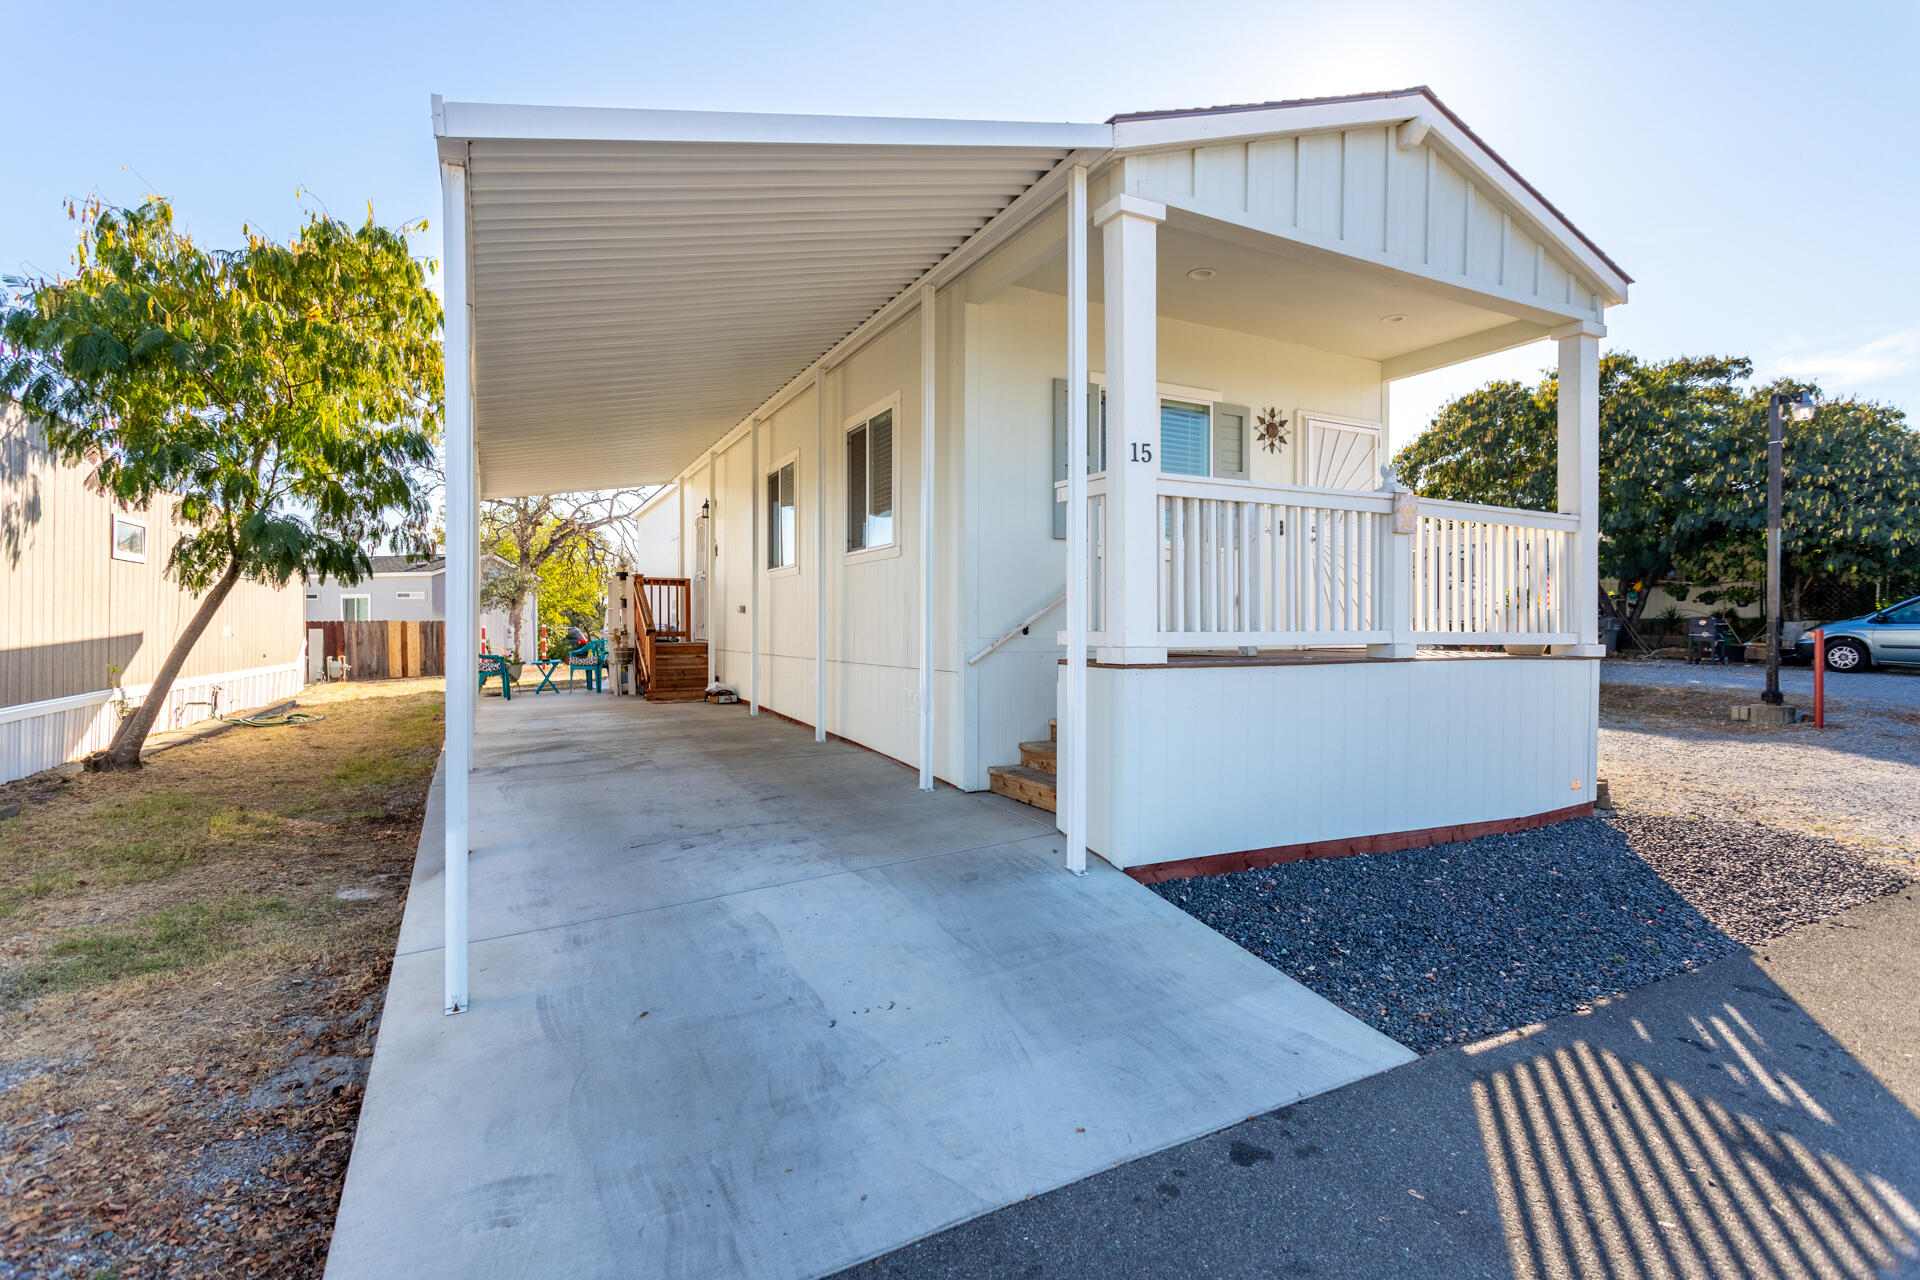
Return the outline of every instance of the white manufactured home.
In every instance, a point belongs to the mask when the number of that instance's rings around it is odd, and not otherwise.
[[[911,765],[923,787],[1002,788],[1057,809],[1069,869],[1093,854],[1144,879],[1511,829],[1586,811],[1596,771],[1598,342],[1630,282],[1620,269],[1427,90],[1126,116],[1095,124],[824,118],[435,103],[445,207],[448,322],[449,652],[472,651],[477,499],[617,485],[666,484],[642,515],[647,577],[687,580],[689,639],[744,702]],[[1559,344],[1559,510],[1542,513],[1416,499],[1383,473],[1386,394],[1393,380],[1548,337]],[[466,785],[474,717],[473,681],[448,681],[448,1008],[465,1006]]]

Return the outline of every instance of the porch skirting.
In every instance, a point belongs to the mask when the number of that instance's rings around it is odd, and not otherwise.
[[[1098,667],[1088,670],[1088,847],[1138,879],[1163,879],[1349,852],[1376,852],[1546,824],[1591,812],[1597,766],[1598,662],[1515,658],[1506,660],[1227,666]]]
[[[1242,851],[1206,857],[1125,868],[1125,873],[1141,884],[1153,884],[1169,880],[1216,875],[1312,859],[1362,854],[1391,852],[1539,828],[1594,814],[1592,801],[1541,814],[1362,837],[1336,839]]]

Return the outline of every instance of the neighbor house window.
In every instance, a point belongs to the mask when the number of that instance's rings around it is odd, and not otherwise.
[[[143,563],[147,560],[147,543],[148,531],[145,522],[116,514],[113,518],[111,558],[118,560]]]
[[[343,595],[341,599],[342,607],[342,617],[344,621],[371,621],[370,596],[361,594],[359,595]]]
[[[771,569],[797,566],[797,531],[795,501],[797,462],[789,459],[766,475],[767,527],[767,567]]]
[[[889,546],[894,542],[893,520],[894,478],[894,410],[889,407],[851,426],[847,433],[847,482],[848,504],[847,548],[850,552]]]

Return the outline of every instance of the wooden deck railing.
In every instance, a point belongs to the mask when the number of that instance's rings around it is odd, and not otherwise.
[[[1577,635],[1559,583],[1569,579],[1578,522],[1572,516],[1419,498],[1411,529],[1395,532],[1394,493],[1264,485],[1203,477],[1161,475],[1156,488],[1162,550],[1157,568],[1159,643],[1172,650],[1299,645],[1572,643]],[[1088,478],[1089,640],[1098,644],[1103,629],[1108,508],[1104,475]]]
[[[691,640],[691,580],[687,578],[642,577],[638,579],[638,597],[648,605],[652,627],[663,640]]]

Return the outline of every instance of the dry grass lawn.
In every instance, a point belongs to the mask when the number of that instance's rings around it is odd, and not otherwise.
[[[0,829],[0,1275],[30,1276],[319,1275],[442,729],[440,680],[320,686],[300,698],[300,709],[325,716],[320,722],[268,729],[238,728],[156,754],[138,773],[31,779],[0,788],[0,804],[23,804]]]

